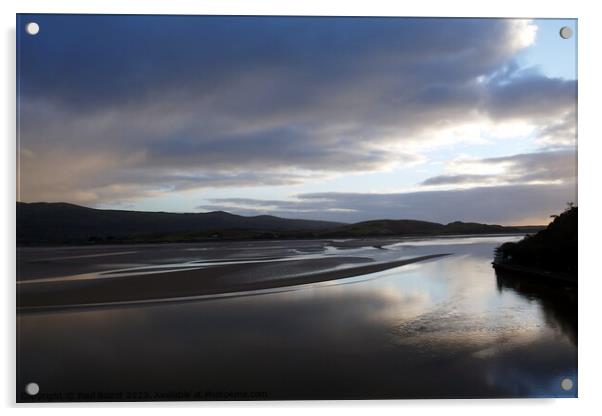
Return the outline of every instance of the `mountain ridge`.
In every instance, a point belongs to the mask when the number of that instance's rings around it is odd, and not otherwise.
[[[207,240],[256,239],[277,238],[321,238],[344,237],[355,238],[380,236],[429,235],[515,233],[521,232],[521,227],[513,227],[456,221],[447,224],[409,219],[393,220],[389,219],[371,220],[349,224],[339,222],[285,218],[269,215],[243,216],[223,211],[214,211],[203,213],[180,213],[99,209],[61,202],[37,202],[31,203],[17,202],[17,245],[54,244],[168,242],[185,242]]]

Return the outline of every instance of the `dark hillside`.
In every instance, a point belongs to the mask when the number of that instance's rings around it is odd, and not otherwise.
[[[221,211],[205,213],[182,213],[148,212],[94,209],[65,203],[17,203],[17,244],[44,243],[75,243],[101,240],[107,242],[125,237],[136,237],[157,234],[172,234],[202,232],[231,229],[248,230],[253,229],[270,231],[317,230],[331,228],[341,225],[334,222],[288,219],[269,216],[244,217]]]
[[[571,206],[561,214],[555,217],[548,227],[533,235],[528,236],[516,243],[506,243],[498,248],[497,260],[507,264],[529,267],[566,274],[577,279],[578,263],[578,208]]]

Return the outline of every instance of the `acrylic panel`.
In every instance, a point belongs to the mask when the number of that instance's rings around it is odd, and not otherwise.
[[[18,402],[219,400],[498,398],[577,397],[577,19],[135,15],[21,14],[17,16],[17,360],[16,389]]]

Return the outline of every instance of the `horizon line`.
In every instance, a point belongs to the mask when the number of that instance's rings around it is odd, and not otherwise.
[[[189,211],[176,212],[172,211],[150,211],[131,209],[102,208],[92,207],[75,203],[61,201],[51,202],[43,201],[27,202],[17,200],[16,204],[59,204],[70,205],[93,210],[104,211],[120,211],[127,212],[150,213],[175,214],[183,215],[190,214],[199,214],[222,213],[242,217],[249,218],[265,216],[289,220],[296,220],[322,222],[335,223],[349,225],[374,221],[420,221],[445,225],[457,222],[466,223],[472,223],[488,225],[498,225],[506,227],[544,227],[549,224],[508,225],[504,224],[485,223],[474,221],[463,221],[457,220],[449,222],[441,222],[411,218],[378,218],[353,222],[333,221],[329,220],[305,218],[294,218],[286,217],[270,214],[244,215],[222,210],[208,211],[199,211],[195,212]]]

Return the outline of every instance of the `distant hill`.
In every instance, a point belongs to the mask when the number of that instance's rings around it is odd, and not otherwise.
[[[296,230],[307,231],[329,229],[342,224],[334,222],[288,219],[265,215],[246,217],[219,211],[204,213],[176,213],[94,209],[66,203],[17,203],[16,217],[17,221],[17,244],[46,243],[67,243],[104,241],[108,242],[128,238],[147,236],[202,232],[210,232],[220,230],[244,230],[287,231]]]
[[[435,233],[441,229],[442,224],[430,222],[414,220],[373,220],[371,221],[360,222],[348,225],[344,225],[338,228],[335,232],[337,236],[346,237],[359,237],[368,235],[373,236],[390,236],[399,235],[428,234]]]
[[[499,225],[492,225],[476,223],[453,222],[446,225],[439,223],[415,220],[405,220],[376,220],[356,223],[348,225],[344,225],[335,230],[331,230],[332,233],[342,237],[383,236],[414,235],[439,235],[462,234],[474,234],[517,233],[522,231],[519,227],[507,227]]]
[[[125,243],[162,242],[185,242],[209,240],[289,238],[354,238],[385,236],[475,234],[516,233],[526,231],[519,227],[508,227],[475,223],[453,222],[446,225],[432,222],[413,220],[377,220],[348,224],[333,222],[281,218],[267,215],[246,217],[219,211],[204,213],[176,213],[94,209],[66,203],[17,203],[17,245],[34,244]]]
[[[515,243],[505,243],[496,250],[496,256],[495,265],[505,265],[525,267],[540,270],[561,273],[565,278],[577,279],[578,263],[578,208],[572,206],[556,217],[546,228]]]

